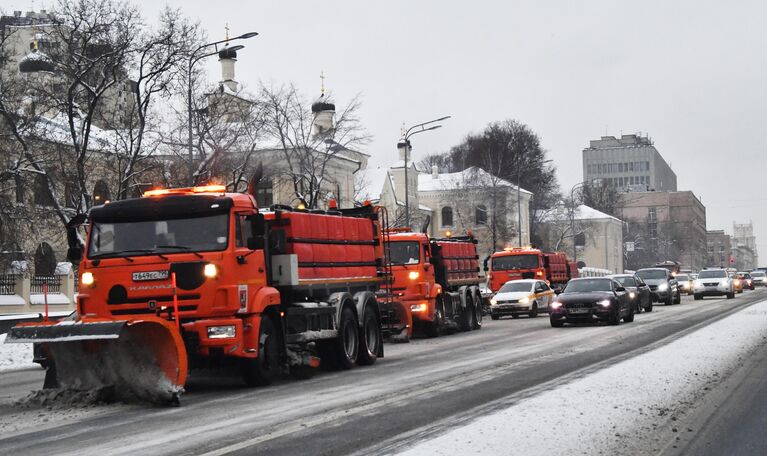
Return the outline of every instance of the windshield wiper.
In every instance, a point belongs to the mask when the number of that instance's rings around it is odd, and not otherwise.
[[[159,248],[176,249],[183,250],[192,253],[202,260],[203,256],[189,247],[188,246],[174,245],[160,245],[155,248]]]
[[[168,260],[168,258],[160,253],[155,251],[154,249],[130,249],[117,252],[107,252],[90,256],[91,259],[98,258],[123,258],[131,262],[135,261],[131,257],[123,254],[128,253],[145,253],[152,254],[156,255],[160,257],[164,260]]]

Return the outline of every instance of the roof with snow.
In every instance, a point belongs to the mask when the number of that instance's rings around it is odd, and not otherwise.
[[[378,166],[375,168],[367,168],[364,172],[364,181],[359,196],[362,199],[367,199],[373,201],[378,201],[383,191],[387,179],[394,190],[394,184],[389,173],[389,168]]]
[[[418,179],[418,191],[439,191],[463,189],[470,189],[485,188],[493,186],[508,187],[516,191],[517,186],[503,179],[494,176],[481,168],[474,166],[459,172],[451,173],[440,173],[435,177],[431,174],[419,174]],[[520,188],[520,192],[525,194],[532,195],[530,191]]]
[[[593,208],[585,205],[580,205],[575,208],[573,219],[582,221],[585,220],[601,220],[610,219],[618,221],[622,221],[617,218]],[[570,216],[567,209],[564,205],[560,205],[557,209],[548,214],[541,219],[545,222],[560,221],[570,220]]]

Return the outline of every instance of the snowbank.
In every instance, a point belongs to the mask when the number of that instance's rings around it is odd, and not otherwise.
[[[499,411],[478,417],[469,424],[418,444],[402,453],[408,455],[493,454],[498,455],[606,454],[634,454],[640,448],[649,453],[657,451],[656,429],[673,428],[676,413],[683,410],[739,366],[748,353],[767,339],[767,302],[761,302],[656,349],[554,388],[537,396],[521,400]]]
[[[0,372],[14,370],[38,367],[38,365],[32,362],[33,357],[32,348],[32,344],[21,344],[17,343],[9,344],[5,344],[6,334],[0,334]]]

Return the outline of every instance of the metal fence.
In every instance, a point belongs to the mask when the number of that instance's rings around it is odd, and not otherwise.
[[[16,274],[0,274],[0,295],[14,295],[16,292],[16,282],[21,279],[21,276]]]
[[[43,294],[44,290],[44,284],[48,284],[47,293],[61,293],[61,276],[45,276],[39,275],[31,277],[30,292],[32,294]]]

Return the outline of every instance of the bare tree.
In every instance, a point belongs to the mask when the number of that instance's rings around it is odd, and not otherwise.
[[[298,92],[293,85],[275,88],[264,86],[261,91],[261,99],[264,104],[267,132],[271,139],[277,143],[277,148],[285,164],[282,172],[290,181],[294,198],[308,208],[316,208],[328,193],[333,193],[338,183],[334,182],[328,172],[330,163],[339,156],[367,143],[370,137],[364,129],[358,116],[361,105],[359,96],[355,97],[342,109],[336,112],[333,127],[318,134],[315,128],[315,118],[307,101]]]

